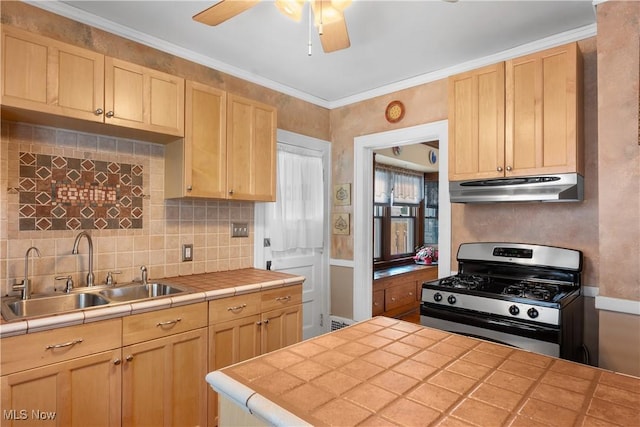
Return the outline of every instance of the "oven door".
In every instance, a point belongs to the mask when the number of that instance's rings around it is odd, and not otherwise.
[[[425,326],[508,345],[522,349],[555,357],[560,357],[560,329],[542,325],[536,325],[502,317],[465,310],[452,310],[436,305],[422,302],[421,307],[421,324]]]

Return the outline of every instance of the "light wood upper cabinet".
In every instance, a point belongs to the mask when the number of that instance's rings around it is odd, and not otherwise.
[[[461,74],[449,78],[449,181],[491,178],[503,176],[504,150],[504,90],[504,62]]]
[[[214,198],[226,198],[227,193],[226,188],[227,165],[226,152],[226,129],[227,95],[224,91],[191,81],[187,81],[185,97],[185,139],[167,145],[165,149],[165,198],[191,197]]]
[[[576,42],[454,76],[449,78],[449,178],[453,181],[575,172],[584,174],[582,131],[582,61]]]
[[[516,176],[573,172],[584,173],[582,134],[582,62],[581,55],[576,43],[566,45],[536,53],[512,60],[506,61],[506,104],[505,159],[507,176]]]
[[[184,79],[110,57],[105,57],[105,123],[148,131],[180,136],[184,136]]]
[[[275,201],[276,157],[276,108],[194,82],[186,81],[186,93],[185,138],[167,145],[165,152],[165,198],[191,197],[259,201]]]
[[[103,122],[104,88],[104,55],[7,26],[3,26],[2,35],[2,83],[1,104],[6,106],[97,122]]]
[[[275,108],[249,99],[230,94],[228,94],[227,135],[228,198],[238,200],[275,201],[276,167],[276,136],[277,120]]]
[[[90,132],[165,142],[184,136],[184,79],[110,57],[5,25],[2,29],[2,52],[1,71],[2,83],[0,103],[10,119],[44,124]],[[96,123],[107,123],[115,127],[105,127]]]

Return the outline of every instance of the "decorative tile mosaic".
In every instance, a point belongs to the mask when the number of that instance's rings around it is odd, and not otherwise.
[[[19,227],[21,231],[46,230],[110,229],[142,229],[143,207],[143,165],[81,159],[51,155],[21,152],[19,174]]]

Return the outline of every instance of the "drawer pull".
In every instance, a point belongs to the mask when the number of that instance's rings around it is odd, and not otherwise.
[[[181,318],[177,318],[177,319],[160,322],[155,325],[158,327],[159,327],[176,324],[177,323],[181,321]]]
[[[53,349],[55,350],[56,349],[73,346],[75,345],[83,342],[83,338],[79,338],[68,342],[59,344],[51,345],[46,345],[45,350]]]
[[[230,307],[227,308],[228,311],[233,311],[231,312],[239,311],[246,307],[247,306],[246,304],[242,304],[242,305]]]
[[[275,298],[276,301],[289,301],[291,298],[291,296],[287,295],[289,296],[279,297]]]

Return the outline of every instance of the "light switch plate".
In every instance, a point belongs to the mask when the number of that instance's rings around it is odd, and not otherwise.
[[[184,262],[193,260],[193,244],[183,244],[182,251],[182,261]]]
[[[232,223],[232,230],[231,237],[248,237],[249,235],[248,225],[247,221],[242,223]]]

